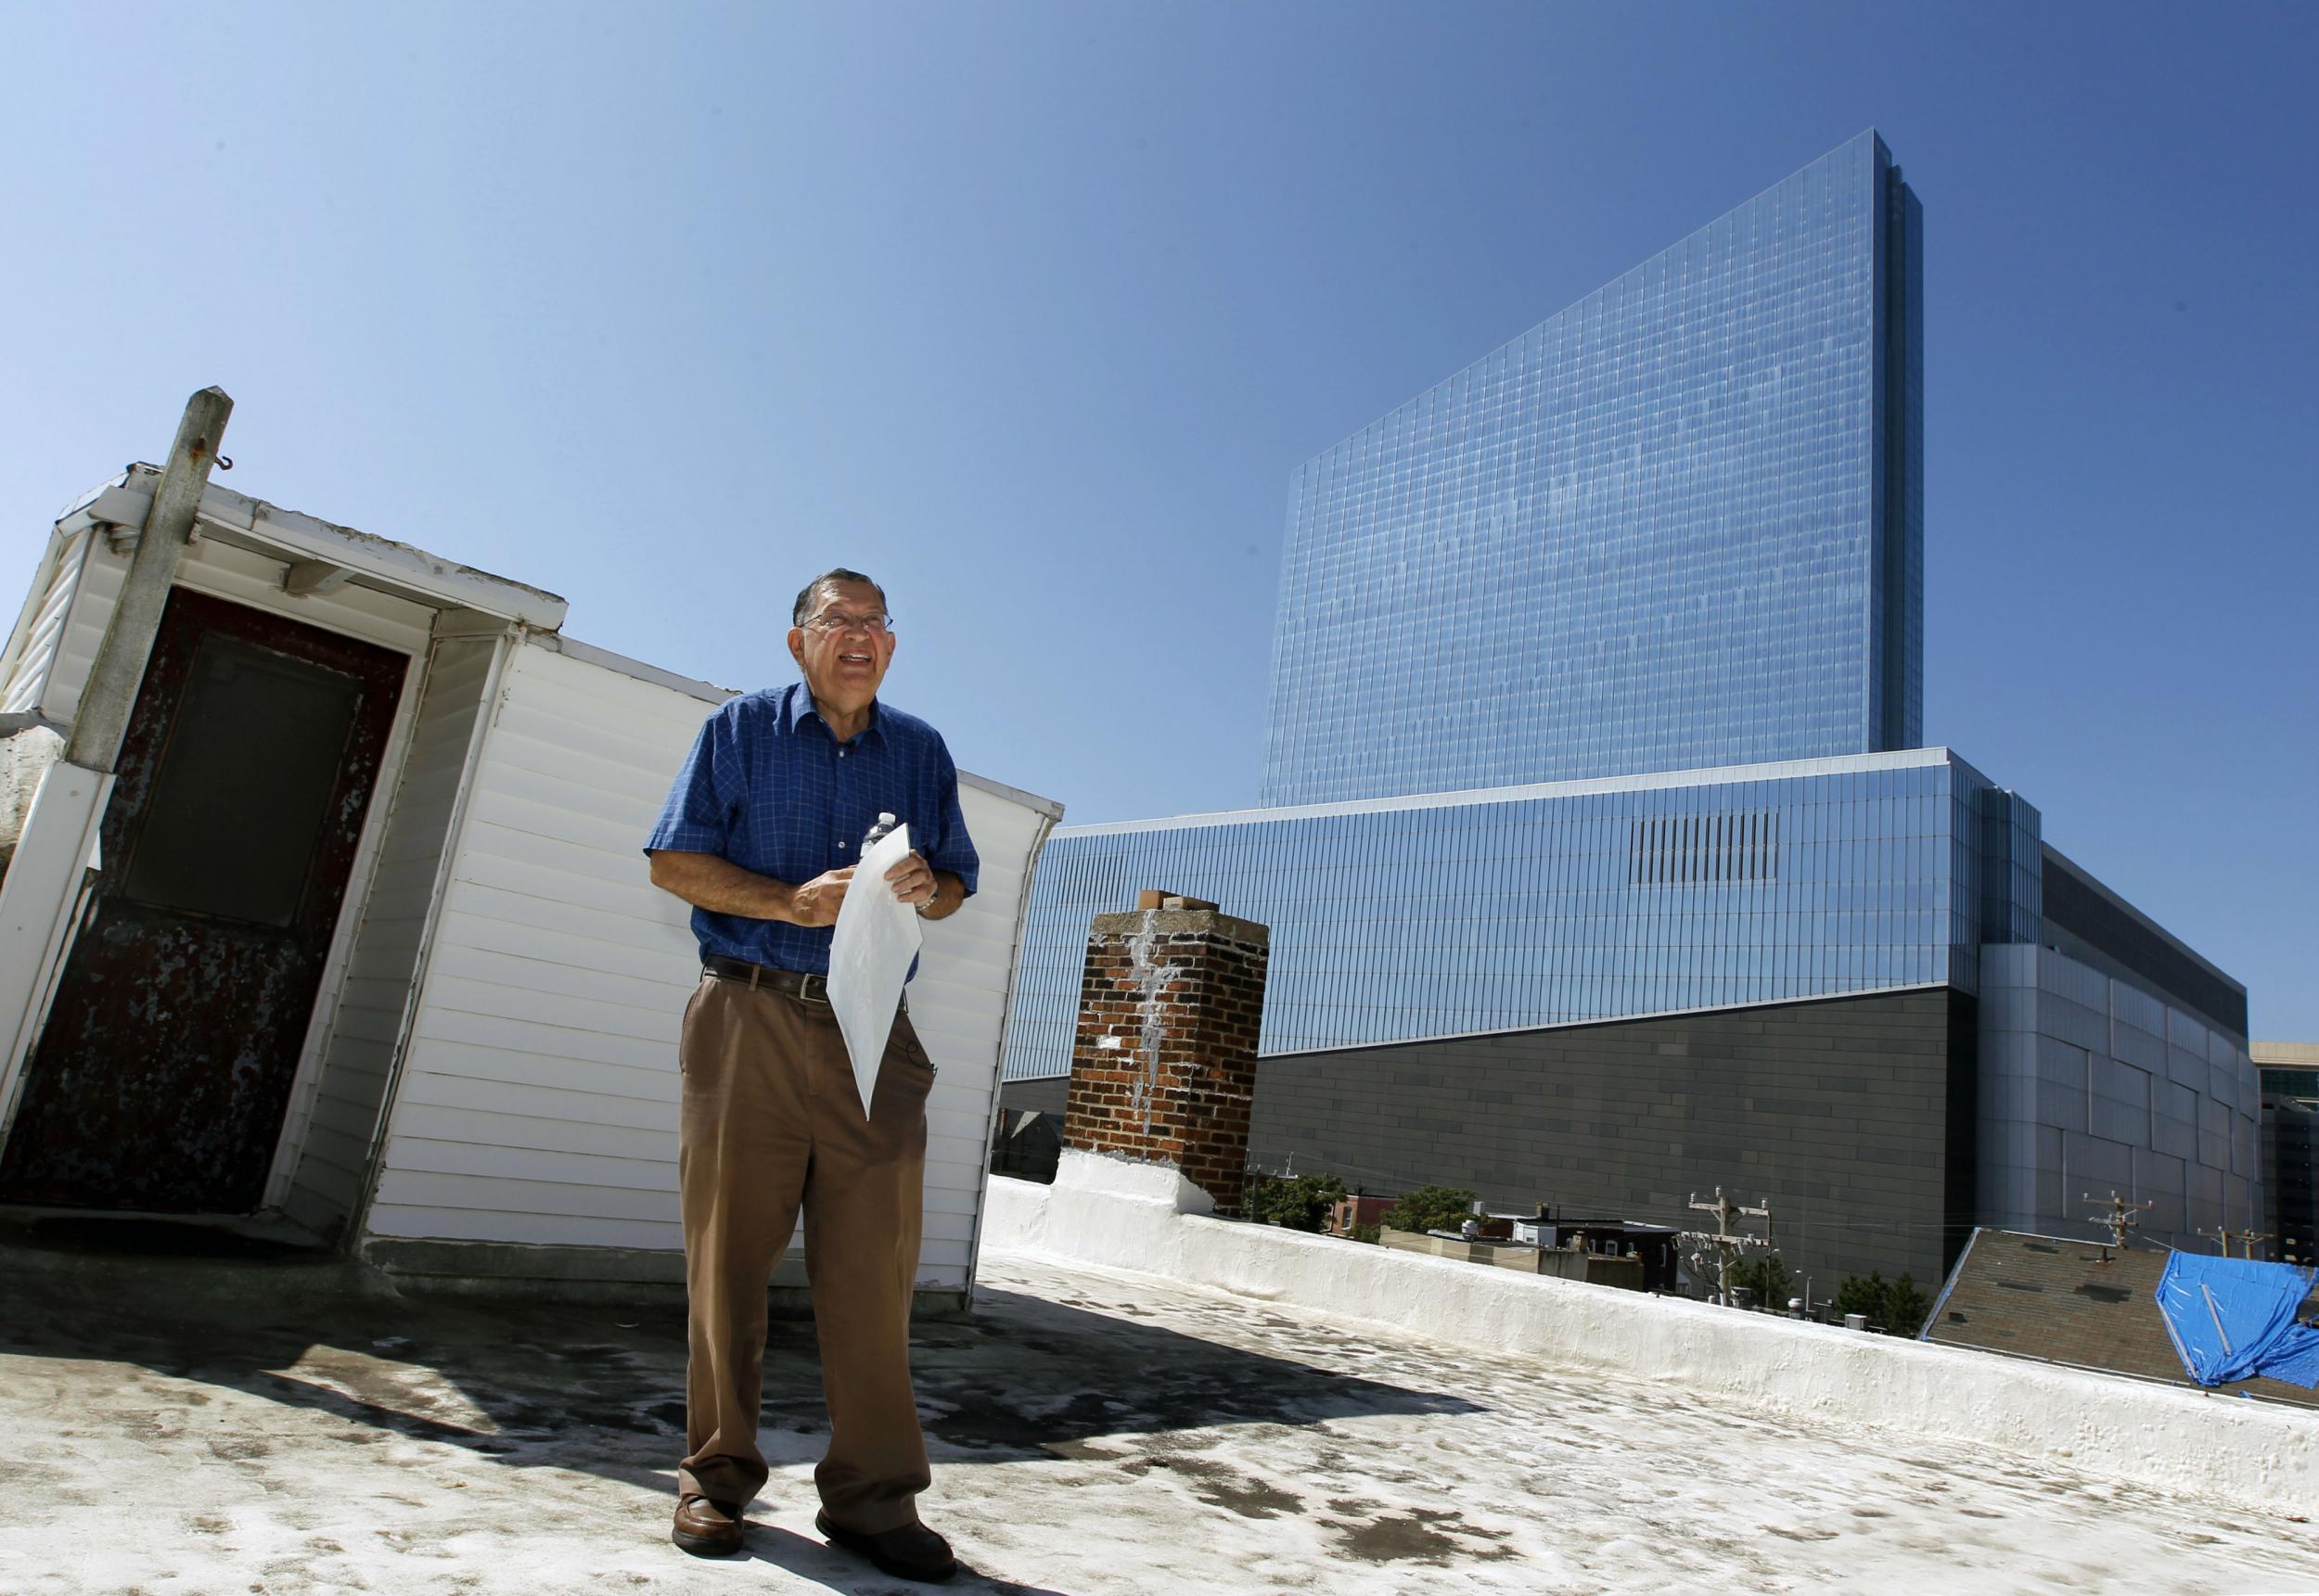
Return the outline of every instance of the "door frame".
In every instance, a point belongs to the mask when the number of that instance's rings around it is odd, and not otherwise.
[[[260,1198],[260,1211],[283,1207],[306,1142],[357,934],[367,912],[387,823],[398,797],[426,675],[428,654],[423,650],[408,658],[396,708],[381,754],[378,778],[349,869],[347,887],[321,969],[320,979],[287,1098],[284,1117]]]
[[[306,1141],[357,933],[368,908],[386,827],[401,788],[424,683],[433,626],[444,610],[396,595],[350,588],[334,603],[288,594],[280,589],[282,560],[211,540],[202,540],[179,569],[178,585],[406,655],[401,693],[381,754],[377,781],[360,833],[291,1082],[283,1122],[260,1199],[261,1211],[279,1208],[287,1197]],[[359,603],[341,602],[359,594]]]
[[[363,591],[357,603],[317,602],[280,591],[281,560],[204,539],[189,551],[173,586],[382,647],[406,657],[398,696],[363,822],[291,1079],[283,1124],[274,1147],[259,1202],[260,1212],[282,1206],[305,1142],[355,938],[368,907],[386,827],[408,757],[434,622],[442,611],[397,595]],[[70,954],[69,944],[57,958],[59,975]]]
[[[361,604],[335,603],[325,608],[310,598],[290,595],[280,589],[282,560],[204,539],[180,568],[176,585],[406,655],[400,695],[381,754],[376,784],[364,820],[291,1081],[285,1114],[261,1194],[259,1210],[278,1209],[287,1196],[307,1138],[355,938],[368,908],[387,823],[400,791],[423,687],[433,625],[442,611],[397,595],[364,591]]]

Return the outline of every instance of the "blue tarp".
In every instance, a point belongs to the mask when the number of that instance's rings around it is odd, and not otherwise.
[[[2319,1328],[2299,1322],[2297,1313],[2313,1290],[2313,1270],[2303,1266],[2174,1253],[2156,1287],[2156,1300],[2187,1372],[2200,1385],[2219,1385],[2261,1376],[2319,1388]]]

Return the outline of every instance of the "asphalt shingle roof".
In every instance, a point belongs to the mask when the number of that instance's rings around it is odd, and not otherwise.
[[[2133,1243],[2123,1251],[2093,1242],[1984,1229],[1975,1232],[1926,1333],[1930,1341],[2018,1355],[2196,1387],[2185,1373],[2156,1304],[2155,1292],[2169,1256],[2165,1249]],[[2319,1408],[2319,1392],[2265,1378],[2212,1388]]]

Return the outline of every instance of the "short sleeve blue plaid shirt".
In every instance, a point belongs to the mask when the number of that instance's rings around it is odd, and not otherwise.
[[[960,811],[955,767],[939,733],[927,722],[879,702],[866,729],[846,745],[834,740],[802,682],[731,699],[706,721],[644,849],[713,853],[740,867],[795,886],[855,862],[863,836],[884,811],[909,826],[913,846],[935,870],[958,875],[970,895],[978,885],[979,860]],[[690,918],[704,958],[716,954],[776,968],[826,975],[832,930],[695,910]]]

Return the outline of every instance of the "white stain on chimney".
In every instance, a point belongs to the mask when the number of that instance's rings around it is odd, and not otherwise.
[[[1138,1051],[1145,1064],[1142,1077],[1130,1088],[1130,1114],[1141,1117],[1145,1135],[1153,1131],[1160,1047],[1164,1027],[1160,1001],[1167,986],[1184,975],[1183,965],[1154,964],[1151,951],[1157,938],[1156,919],[1160,911],[1144,911],[1141,927],[1129,940],[1131,972],[1140,992],[1141,1032]]]

